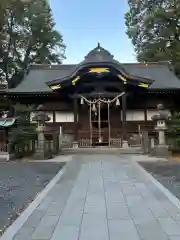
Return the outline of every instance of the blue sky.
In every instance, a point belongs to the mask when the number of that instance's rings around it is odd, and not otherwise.
[[[65,43],[67,47],[66,54],[66,59],[63,63],[77,63],[83,60],[84,56],[92,49],[97,46],[97,43],[100,42],[102,46],[111,52],[115,57],[115,58],[121,62],[135,62],[136,58],[134,52],[133,47],[125,32],[126,30],[124,18],[124,14],[128,9],[127,0],[58,0],[50,0],[51,7],[52,9],[56,24],[56,28],[62,33]]]

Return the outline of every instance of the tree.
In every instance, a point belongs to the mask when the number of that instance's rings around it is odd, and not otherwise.
[[[173,65],[177,73],[180,74],[180,1],[178,0],[127,0],[130,8],[125,16],[127,29],[127,33],[132,42],[135,47],[135,52],[136,50],[138,60],[143,62],[150,61],[148,62],[157,61],[170,61]]]
[[[168,129],[167,134],[170,145],[171,145],[172,151],[178,151],[179,153],[180,149],[180,114],[179,112],[175,112],[172,114],[172,118],[168,121],[167,122]]]
[[[53,20],[52,13],[48,1],[44,0],[35,0],[26,2],[19,0],[1,0],[0,3],[0,78],[10,83],[11,86],[16,85],[17,81],[21,80],[24,74],[28,68],[30,64],[52,63],[56,63],[60,64],[64,58],[65,45],[64,45],[62,36],[54,29],[55,25]]]
[[[16,119],[15,125],[10,128],[8,132],[9,148],[9,152],[15,154],[16,157],[21,157],[25,155],[26,153],[25,148],[29,149],[30,143],[31,141],[35,140],[36,136],[36,125],[32,124],[30,121],[30,113],[32,113],[34,109],[34,106],[29,106],[20,104],[16,104],[14,108],[14,116]]]

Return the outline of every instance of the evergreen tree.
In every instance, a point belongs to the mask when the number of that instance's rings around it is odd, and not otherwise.
[[[39,64],[44,63],[56,63],[60,64],[64,58],[65,44],[64,46],[62,35],[54,29],[55,25],[50,7],[48,1],[44,0],[23,1],[19,0],[1,0],[0,3],[0,75],[1,79],[11,83],[13,86],[16,80],[21,80],[24,74],[30,65],[35,63]]]
[[[132,42],[135,47],[135,50],[137,54],[137,59],[142,62],[151,61],[168,61],[172,62],[177,73],[180,74],[180,1],[178,0],[127,0],[130,8],[125,16],[127,29],[127,33]]]

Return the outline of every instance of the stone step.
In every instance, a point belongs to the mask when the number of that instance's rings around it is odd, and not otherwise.
[[[99,147],[97,148],[75,148],[77,149],[71,148],[64,148],[62,149],[62,153],[67,154],[74,153],[78,154],[83,153],[81,154],[86,153],[91,154],[95,154],[100,153],[98,154],[107,153],[124,154],[141,154],[142,152],[143,151],[139,148],[134,148],[136,147],[124,149],[122,148],[111,148]]]

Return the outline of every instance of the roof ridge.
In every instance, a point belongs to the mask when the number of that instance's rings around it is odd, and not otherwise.
[[[79,64],[31,64],[29,67],[29,69],[44,68],[50,68],[48,69],[52,68],[65,67],[73,66],[77,66]],[[172,63],[169,61],[158,61],[156,62],[136,62],[130,63],[132,62],[128,63],[127,62],[123,63],[120,64],[124,65],[152,65],[156,64],[161,65],[159,64],[165,65],[163,64],[168,64],[168,65]]]
[[[47,70],[54,69],[61,69],[63,68],[76,66],[76,64],[32,64],[29,66],[29,70],[34,69],[49,69]]]
[[[124,65],[155,65],[155,64],[159,65],[163,65],[167,64],[168,65],[172,63],[169,61],[155,61],[157,62],[153,61],[155,62],[140,62],[126,63],[121,63]]]

